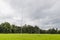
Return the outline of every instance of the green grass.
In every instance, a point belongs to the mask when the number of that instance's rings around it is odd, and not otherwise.
[[[60,40],[60,34],[0,34],[0,40]]]

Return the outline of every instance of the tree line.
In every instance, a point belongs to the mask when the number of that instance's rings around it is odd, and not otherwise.
[[[0,33],[23,33],[36,34],[60,34],[60,30],[59,30],[56,28],[57,29],[53,28],[46,30],[41,29],[37,26],[26,25],[26,24],[22,26],[17,26],[12,24],[12,26],[10,23],[6,22],[2,23],[0,25]]]

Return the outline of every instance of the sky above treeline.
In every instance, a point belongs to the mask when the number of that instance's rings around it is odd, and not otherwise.
[[[12,24],[19,25],[21,25],[21,21],[24,21],[22,22],[23,26],[25,24],[34,25],[32,26],[37,25],[41,28],[43,29],[54,28],[52,27],[56,28],[60,28],[60,0],[0,0],[0,23],[4,22],[8,22]]]

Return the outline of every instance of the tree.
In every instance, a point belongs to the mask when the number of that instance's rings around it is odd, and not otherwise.
[[[34,29],[34,33],[40,33],[40,28],[37,26],[35,26]]]
[[[34,30],[33,32],[34,28],[34,27],[30,25],[28,25],[27,30],[28,33],[34,33]]]
[[[29,33],[27,32],[28,30],[27,31],[28,26],[25,24],[22,28],[22,33]]]
[[[3,29],[5,32],[10,33],[11,32],[11,26],[10,23],[6,22],[1,24],[1,27],[5,28]],[[5,29],[5,30],[4,29]]]
[[[53,28],[51,29],[50,29],[46,32],[52,34],[56,34],[57,32],[57,30]]]
[[[56,33],[60,34],[60,30],[59,30],[56,28],[57,29],[53,28],[46,30],[41,29],[37,26],[26,25],[25,23],[25,25],[21,27],[22,26],[10,25],[10,23],[6,22],[3,23],[1,23],[0,26],[0,33],[21,33],[21,30],[22,30],[22,33],[35,33],[39,34],[37,33],[43,34],[47,34],[45,33],[50,34],[56,34]],[[22,28],[22,29],[21,29],[21,28]]]

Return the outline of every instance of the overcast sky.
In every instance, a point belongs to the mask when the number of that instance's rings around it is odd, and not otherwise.
[[[23,26],[25,24],[29,24],[35,26],[33,25],[38,25],[39,27],[44,29],[53,28],[53,27],[56,28],[60,28],[60,0],[0,0],[0,23],[4,22],[8,22],[12,24],[21,25],[21,21],[24,21],[22,22]],[[23,18],[23,20],[21,19]],[[22,17],[22,16],[23,16],[23,17]]]

